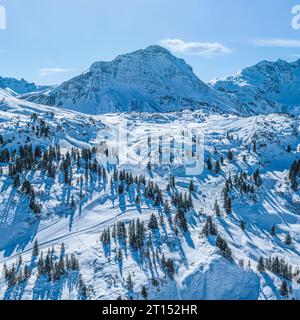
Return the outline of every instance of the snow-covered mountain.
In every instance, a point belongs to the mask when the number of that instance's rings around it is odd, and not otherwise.
[[[0,266],[5,271],[0,279],[0,299],[131,299],[242,299],[300,299],[299,271],[300,229],[300,190],[292,184],[289,169],[298,156],[300,121],[287,115],[263,115],[243,117],[198,111],[188,111],[165,114],[149,113],[107,114],[93,117],[61,108],[40,105],[18,99],[2,89],[0,101]],[[130,127],[130,159],[148,145],[149,128],[159,133],[172,128],[178,131],[200,125],[205,133],[205,170],[197,176],[186,176],[180,163],[147,167],[137,163],[118,164],[116,154],[104,151],[102,141],[109,141],[115,128],[125,121]],[[291,288],[284,291],[284,283]],[[136,235],[132,236],[134,223]]]
[[[34,83],[30,83],[24,80],[25,79],[18,80],[14,78],[0,77],[0,88],[5,89],[12,92],[12,93],[19,94],[26,94],[31,92],[35,92],[45,90],[49,88],[49,86],[38,86]]]
[[[212,88],[230,97],[237,110],[249,114],[256,114],[278,112],[286,112],[295,114],[299,114],[300,100],[300,60],[290,63],[283,60],[279,60],[275,62],[263,61],[251,67],[242,70],[235,75],[220,79],[212,80],[210,84]]]
[[[0,299],[213,299],[233,300],[256,299],[263,300],[300,299],[300,210],[299,112],[295,115],[272,113],[287,104],[297,112],[298,64],[264,62],[222,82],[214,81],[211,89],[196,77],[189,66],[160,47],[153,47],[120,57],[111,62],[97,62],[85,73],[57,87],[44,92],[19,96],[6,89],[0,89],[0,271]],[[199,129],[204,135],[204,170],[192,176],[187,173],[183,159],[194,152],[195,159],[202,159],[202,154],[195,150],[196,133]],[[119,127],[129,129],[118,147],[115,143]],[[121,160],[123,154],[128,154],[128,161]],[[191,137],[185,135],[185,129],[190,129]],[[150,138],[150,132],[161,135]],[[189,107],[199,109],[178,111]],[[136,108],[131,103],[140,101]],[[124,147],[125,142],[129,144],[127,151]],[[122,114],[115,111],[131,111]],[[132,111],[149,110],[145,113]]]
[[[179,111],[184,109],[217,111],[242,115],[277,113],[297,114],[300,103],[300,60],[291,63],[281,60],[274,62],[263,61],[254,66],[245,69],[237,73],[236,75],[210,81],[208,85],[201,81],[193,72],[192,68],[181,59],[176,58],[167,50],[159,46],[151,46],[145,49],[119,56],[111,62],[96,62],[84,73],[60,85],[41,92],[25,94],[22,99],[42,104],[66,108],[89,114],[98,114],[110,112],[168,112]]]
[[[44,93],[27,96],[23,97],[30,101],[49,105],[58,106],[90,114],[97,114],[111,112],[129,112],[133,111],[150,112],[170,112],[185,109],[202,109],[209,108],[213,110],[221,105],[225,108],[224,104],[217,94],[198,78],[193,72],[192,68],[181,59],[176,58],[167,50],[159,46],[151,46],[146,49],[119,56],[111,62],[96,62],[84,73]]]

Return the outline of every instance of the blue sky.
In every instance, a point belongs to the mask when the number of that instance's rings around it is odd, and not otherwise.
[[[263,59],[276,60],[280,58],[290,61],[300,58],[300,30],[294,30],[291,26],[293,6],[300,4],[300,0],[157,0],[0,0],[0,4],[6,8],[7,22],[6,30],[0,30],[0,75],[21,78],[41,84],[50,84],[59,83],[87,69],[96,60],[111,60],[117,55],[160,43],[167,47],[176,55],[185,59],[193,68],[195,72],[201,79],[206,81],[216,77],[234,73],[242,68],[256,63]]]

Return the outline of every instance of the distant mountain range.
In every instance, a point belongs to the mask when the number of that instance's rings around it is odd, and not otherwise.
[[[192,69],[185,61],[174,56],[167,50],[159,46],[150,46],[144,50],[140,50],[119,56],[110,62],[96,62],[84,73],[57,86],[49,87],[40,87],[23,80],[19,81],[11,78],[0,78],[0,88],[8,88],[21,95],[22,99],[41,104],[61,107],[89,114],[96,114],[122,112],[171,112],[186,109],[196,110],[201,109],[216,111],[223,113],[234,113],[242,115],[278,113],[297,113],[300,105],[300,60],[291,63],[281,60],[275,62],[263,61],[251,67],[242,70],[235,75],[220,79],[212,80],[207,85],[194,74]]]
[[[14,78],[10,78],[0,77],[0,88],[5,89],[9,91],[13,94],[26,94],[31,92],[35,92],[45,90],[50,88],[50,86],[38,86],[34,83],[30,83],[24,80],[25,79],[18,80]]]

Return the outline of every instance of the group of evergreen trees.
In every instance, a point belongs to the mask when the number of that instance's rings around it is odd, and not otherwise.
[[[176,273],[174,260],[170,258],[166,259],[164,254],[163,253],[161,260],[162,269],[167,272],[171,279],[173,279],[175,274]]]
[[[215,164],[214,162],[214,166],[213,168],[213,164],[211,158],[209,157],[206,162],[206,163],[208,170],[212,171],[214,169],[214,172],[217,176],[221,171],[221,162],[223,162],[223,158],[221,156],[221,160],[216,160]]]
[[[293,270],[292,266],[288,264],[285,260],[285,259],[277,257],[272,257],[266,258],[260,257],[260,258],[257,265],[257,269],[259,273],[265,272],[266,269],[289,280],[291,280],[293,276]]]
[[[225,239],[222,238],[219,233],[216,225],[213,221],[211,216],[208,216],[205,224],[202,230],[202,234],[208,237],[209,236],[216,236],[216,245],[219,249],[221,254],[227,259],[232,262],[232,252],[228,244]]]
[[[38,277],[45,276],[49,282],[55,282],[60,280],[64,276],[68,277],[71,272],[79,273],[80,269],[79,262],[74,253],[68,255],[65,251],[65,247],[62,242],[60,252],[57,256],[54,247],[50,250],[49,248],[45,258],[43,251],[39,251],[39,246],[37,241],[35,241],[32,252],[32,260],[31,265],[25,264],[23,263],[23,259],[21,255],[18,256],[16,264],[14,262],[10,268],[4,263],[4,275],[6,283],[9,288],[13,287],[27,281],[31,276],[34,268],[37,268]],[[86,285],[79,274],[78,286],[78,291],[82,299],[87,297],[88,291]]]
[[[126,227],[124,222],[120,221],[116,224],[114,224],[113,230],[111,233],[110,228],[104,230],[101,235],[100,239],[103,245],[110,245],[112,238],[117,242],[121,243],[125,245],[127,244],[127,237],[128,239],[128,243],[132,249],[138,250],[142,249],[144,245],[145,235],[145,229],[144,222],[141,222],[140,219],[134,219],[129,222],[128,229]],[[150,221],[149,226],[150,228]]]
[[[32,132],[35,133],[36,137],[41,138],[46,138],[50,137],[52,133],[51,130],[50,126],[48,125],[44,119],[39,118],[37,114],[35,113],[33,113],[31,117],[31,119],[34,123],[35,124],[31,125]],[[30,125],[29,123],[28,126]]]
[[[202,234],[204,234],[206,236],[217,236],[218,234],[218,232],[217,227],[213,221],[211,216],[208,216],[205,224],[202,230]]]
[[[232,185],[231,178],[230,178],[226,181],[225,186],[223,189],[223,205],[224,209],[227,214],[231,214],[232,212],[232,199],[229,193],[232,189]]]
[[[252,179],[249,178],[246,172],[242,172],[236,175],[235,176],[233,180],[233,186],[238,189],[241,194],[248,194],[255,195],[255,187],[259,188],[262,184],[262,179],[260,173],[261,172],[257,169],[252,176]]]
[[[162,192],[158,185],[152,181],[149,180],[147,185],[145,188],[144,194],[145,198],[149,199],[153,201],[154,201],[154,206],[161,206],[163,203],[163,199]]]
[[[221,166],[225,165],[224,164],[224,157],[225,156],[221,155],[219,160],[216,160],[214,164],[210,157],[208,157],[206,161],[207,169],[211,171],[213,170],[216,175],[218,175],[221,171]],[[228,150],[227,154],[227,158],[228,162],[232,162],[234,158],[234,153],[232,150]],[[216,147],[215,150],[215,154],[217,154],[218,153]]]
[[[37,264],[38,274],[40,276],[47,276],[48,281],[59,281],[63,276],[67,276],[69,272],[75,271],[79,273],[79,263],[75,256],[74,252],[70,255],[61,253],[58,259],[54,254],[54,253],[49,250],[45,258],[43,257],[43,253],[40,254]]]
[[[22,256],[18,256],[18,260],[16,264],[14,262],[11,267],[7,267],[6,262],[4,265],[4,278],[6,282],[8,287],[10,288],[25,282],[29,279],[31,275],[31,271],[29,266],[27,265],[29,264],[25,264],[23,268],[22,263]]]
[[[128,229],[128,233],[129,243],[132,249],[139,250],[143,248],[144,247],[145,233],[145,229],[144,222],[142,222],[138,219],[136,220],[134,219],[130,221]]]
[[[107,173],[104,167],[98,164],[96,157],[97,148],[84,148],[80,150],[75,148],[73,148],[64,155],[62,155],[59,145],[54,146],[50,145],[48,149],[44,150],[39,146],[34,147],[30,144],[20,145],[19,149],[4,149],[0,150],[0,162],[4,163],[8,163],[8,175],[13,178],[13,187],[17,188],[21,187],[21,191],[27,196],[29,197],[29,206],[32,211],[37,214],[41,213],[41,206],[36,198],[36,193],[30,181],[26,180],[26,174],[32,171],[40,171],[46,173],[49,177],[55,179],[61,172],[62,178],[58,180],[71,186],[73,183],[73,169],[77,167],[77,173],[83,172],[86,180],[92,183],[94,174],[100,179],[106,180]],[[83,175],[81,175],[80,179],[77,179],[77,183],[83,185]],[[76,207],[74,196],[73,195],[72,207]],[[80,193],[80,197],[84,197],[83,196],[81,187]],[[3,174],[3,168],[0,169],[0,174]]]
[[[144,175],[133,176],[132,173],[129,173],[124,170],[120,171],[115,170],[110,181],[112,193],[113,193],[116,184],[117,186],[117,193],[120,195],[124,195],[133,191],[134,189],[135,197],[134,202],[138,206],[142,203],[142,198],[152,201],[154,206],[159,207],[164,204],[164,201],[162,191],[159,186],[150,179],[146,182],[146,179]],[[129,187],[134,186],[133,189]],[[130,194],[127,195],[130,196]]]
[[[191,210],[194,206],[192,196],[190,192],[188,196],[187,193],[180,192],[180,193],[176,192],[172,194],[171,204],[176,208],[175,223],[176,224],[177,224],[177,222],[184,232],[188,232],[188,225],[186,217],[186,213]]]
[[[233,179],[229,176],[226,180],[225,185],[222,192],[224,201],[223,206],[226,213],[229,214],[232,212],[232,205],[233,197],[230,196],[230,192],[235,189],[239,190],[240,194],[250,194],[251,199],[255,199],[255,185],[258,189],[262,183],[262,178],[261,178],[259,170],[255,170],[252,181],[248,180],[248,176],[245,172],[235,175]],[[214,210],[215,210],[217,216],[220,216],[220,209],[218,204],[216,201]]]
[[[153,248],[152,232],[147,234],[145,224],[138,219],[132,219],[129,223],[127,228],[124,222],[120,221],[111,228],[108,228],[103,231],[100,238],[103,246],[110,245],[113,240],[116,245],[121,245],[117,249],[116,260],[121,264],[123,260],[123,254],[124,246],[128,245],[133,250],[138,252],[142,263],[146,262],[151,269],[158,263],[163,271],[173,279],[176,272],[174,259],[166,259],[163,253],[160,259],[157,247],[155,251]],[[161,216],[159,224],[156,214],[152,214],[148,223],[149,230],[153,231],[159,228],[159,226],[163,223],[163,219]],[[127,280],[126,288],[133,287],[131,276]]]

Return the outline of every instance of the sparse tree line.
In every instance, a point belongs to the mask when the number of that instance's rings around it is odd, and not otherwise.
[[[206,161],[206,165],[208,170],[213,172],[217,175],[219,175],[225,162],[225,157],[222,155],[220,155],[219,159],[214,162],[213,161],[211,158],[212,157],[208,157]],[[226,157],[226,158],[228,162],[232,162],[234,159],[234,153],[232,150],[228,150]],[[215,154],[219,153],[218,152],[216,148],[215,149]]]
[[[80,150],[73,148],[64,155],[62,155],[59,145],[51,146],[46,150],[42,150],[40,146],[33,147],[30,143],[19,147],[17,151],[16,149],[11,150],[5,149],[0,151],[0,162],[8,163],[8,174],[12,179],[14,188],[19,188],[23,194],[29,197],[29,206],[32,211],[37,214],[41,213],[41,206],[36,199],[36,193],[33,186],[30,181],[25,178],[25,174],[31,171],[39,170],[46,173],[49,177],[55,179],[57,174],[61,173],[62,183],[66,184],[71,186],[74,182],[73,175],[73,167],[77,168],[77,173],[84,173],[77,179],[76,183],[81,185],[80,192],[80,197],[83,197],[83,190],[84,176],[87,183],[93,183],[93,175],[96,175],[101,181],[106,181],[107,177],[107,170],[96,162],[95,157],[97,151],[96,148],[84,148]],[[72,196],[72,200],[71,207],[76,207],[74,196]],[[3,168],[0,168],[0,174],[3,174]]]
[[[251,199],[256,200],[256,191],[255,187],[258,188],[262,185],[262,179],[259,170],[256,170],[252,176],[252,179],[249,179],[248,175],[245,172],[236,174],[232,180],[231,174],[226,180],[225,185],[222,191],[223,199],[223,208],[227,215],[232,213],[232,208],[234,197],[229,195],[233,190],[238,190],[241,195],[245,194],[249,194]],[[216,216],[221,217],[220,207],[217,201],[215,203],[214,209]]]
[[[109,251],[112,243],[119,244],[118,254],[117,255],[116,260],[121,264],[123,260],[123,253],[122,248],[124,248],[128,245],[131,250],[139,252],[139,255],[142,263],[146,262],[151,269],[158,263],[163,271],[169,275],[172,280],[175,274],[175,265],[174,260],[170,258],[166,258],[163,253],[160,257],[158,250],[153,248],[153,240],[152,233],[148,233],[145,231],[149,230],[153,232],[159,228],[159,225],[163,223],[162,219],[158,222],[157,216],[155,214],[151,214],[150,218],[147,225],[139,219],[134,219],[130,220],[127,227],[126,226],[124,221],[119,221],[110,228],[104,229],[100,237],[103,247],[109,247]]]
[[[116,184],[118,186],[117,191],[119,195],[123,195],[127,192],[130,192],[130,186],[134,186],[134,189],[132,189],[135,193],[135,204],[140,205],[142,195],[146,199],[152,201],[154,206],[159,207],[164,203],[163,198],[162,191],[159,186],[150,179],[146,182],[146,179],[144,175],[134,176],[130,173],[123,170],[119,173],[116,169],[111,180],[112,193]]]
[[[257,271],[261,273],[265,272],[267,270],[271,271],[273,273],[281,276],[288,280],[292,280],[294,274],[292,265],[288,264],[283,258],[280,258],[276,256],[277,257],[272,257],[266,258],[260,257],[260,258],[257,265]]]
[[[47,281],[55,283],[64,277],[68,277],[72,271],[78,274],[78,284],[77,288],[81,299],[86,299],[88,296],[88,289],[81,276],[79,262],[74,253],[68,254],[65,251],[64,243],[61,244],[60,252],[58,255],[54,248],[48,250],[46,256],[39,248],[38,243],[36,239],[32,251],[32,259],[30,264],[24,264],[21,254],[17,258],[17,262],[8,267],[5,262],[3,269],[4,277],[8,288],[25,283],[29,280],[33,272],[33,269],[36,268],[38,277],[47,277]]]
[[[30,136],[27,136],[26,141],[30,142],[32,136],[34,135],[38,138],[48,138],[52,136],[53,134],[50,127],[46,122],[44,119],[39,118],[37,114],[33,113],[31,116],[31,119],[32,123],[27,123],[27,125],[24,129],[20,129],[19,128],[18,133],[26,133]],[[5,139],[3,135],[0,134],[0,147],[3,147],[9,143],[16,139],[13,137],[12,139],[8,138]],[[0,153],[0,162],[8,162],[6,157],[7,155],[8,149],[3,150],[6,155],[3,158],[1,152]],[[5,161],[1,161],[1,159],[7,160]]]
[[[115,171],[111,180],[112,187],[118,184],[117,190],[119,195],[124,195],[125,193],[130,191],[130,186],[135,186],[131,190],[135,195],[135,203],[138,207],[141,204],[142,198],[150,200],[155,207],[161,207],[163,204],[164,213],[169,216],[170,214],[170,206],[167,200],[164,200],[162,191],[158,185],[149,179],[146,183],[145,175],[135,176],[123,170],[121,172]],[[175,177],[171,175],[166,191],[171,193],[171,204],[176,208],[176,212],[174,222],[177,226],[177,223],[186,233],[188,230],[188,226],[186,218],[186,213],[194,207],[192,193],[195,189],[192,179],[189,186],[189,194],[177,191]]]

